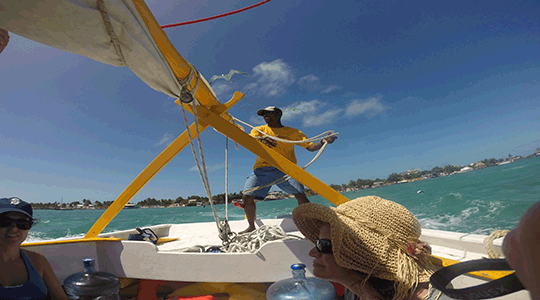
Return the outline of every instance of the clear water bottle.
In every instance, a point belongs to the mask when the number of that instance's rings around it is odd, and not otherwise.
[[[120,282],[118,278],[112,274],[104,272],[96,272],[94,267],[95,263],[93,258],[83,258],[84,271],[70,275],[63,281],[64,288],[67,294],[70,299],[87,300],[120,300],[119,292],[120,288]]]
[[[305,277],[305,264],[294,264],[291,266],[293,277],[276,282],[270,286],[266,292],[266,296],[268,300],[315,300],[330,300],[334,299],[336,293],[333,284],[326,280],[319,279],[314,277]]]

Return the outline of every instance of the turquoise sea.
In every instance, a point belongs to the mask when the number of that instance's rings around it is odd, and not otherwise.
[[[375,195],[400,203],[409,209],[420,221],[424,228],[471,233],[488,234],[497,229],[511,229],[517,224],[521,216],[529,206],[540,200],[540,156],[507,164],[449,176],[402,184],[344,193],[347,198],[352,199],[362,196]],[[211,206],[201,207],[161,208],[122,210],[103,232],[109,232],[153,225],[175,223],[210,222],[214,221]],[[27,242],[38,241],[70,237],[82,237],[105,210],[74,210],[70,211],[36,210],[35,215],[40,221],[30,232]],[[274,218],[280,215],[290,214],[296,205],[295,198],[273,201],[257,202],[257,218]],[[229,220],[244,220],[244,211],[229,204]],[[326,205],[334,205],[320,196],[311,196],[309,201]],[[225,218],[225,205],[216,205],[219,218]],[[425,191],[419,194],[418,190]]]

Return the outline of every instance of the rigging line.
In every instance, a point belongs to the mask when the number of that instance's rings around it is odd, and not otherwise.
[[[188,21],[177,23],[165,25],[163,25],[160,27],[164,29],[167,28],[174,27],[191,24],[202,22],[227,16],[241,12],[261,5],[271,1],[272,0],[265,0],[258,3],[240,9],[214,16],[195,20]]]
[[[208,179],[207,170],[204,157],[202,146],[202,141],[200,135],[199,125],[196,106],[198,105],[198,102],[195,98],[192,104],[193,108],[197,133],[197,136],[199,149],[199,153],[201,157],[202,169],[203,173],[201,173],[201,177],[210,203],[212,208],[215,220],[219,225],[219,218],[215,209],[210,188],[210,184]],[[218,228],[220,231],[224,228],[218,225]],[[203,175],[204,172],[204,177]]]
[[[183,115],[186,127],[189,140],[193,155],[194,158],[202,181],[208,196],[207,184],[203,175],[202,169],[198,158],[197,153],[193,144],[193,139],[190,132],[186,114],[185,109],[183,105],[181,105]],[[212,205],[212,206],[214,213],[214,217],[219,231],[221,231],[222,227],[220,223],[212,203],[211,197],[210,195],[209,200],[209,201]],[[195,122],[198,134],[200,134],[198,128],[198,120],[196,116],[195,118]],[[192,103],[194,104],[198,101],[195,98]],[[196,114],[196,107],[194,106],[194,114]],[[199,138],[199,142],[200,144],[200,140]]]
[[[220,222],[212,197],[212,194],[210,188],[210,183],[208,178],[207,171],[202,146],[201,134],[199,128],[199,119],[197,113],[197,105],[201,105],[195,97],[193,97],[194,99],[192,102],[196,128],[197,132],[198,143],[199,149],[199,153],[201,157],[202,167],[202,173],[201,171],[201,167],[198,165],[199,170],[212,210],[217,226],[218,230],[218,236],[223,241],[223,245],[227,245],[236,238],[236,233],[232,232],[228,223],[228,219],[224,219],[224,220]],[[193,94],[198,85],[198,80],[195,89],[191,89]]]
[[[230,138],[226,137],[225,154],[225,220],[228,220],[228,143],[229,139]]]

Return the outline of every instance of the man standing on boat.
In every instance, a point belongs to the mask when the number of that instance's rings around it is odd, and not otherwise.
[[[286,193],[293,194],[297,200],[299,205],[310,202],[304,192],[304,186],[292,178],[285,181],[279,181],[279,179],[286,175],[281,171],[259,157],[258,157],[253,168],[253,172],[245,182],[243,200],[246,217],[248,221],[249,227],[240,233],[255,231],[256,207],[254,199],[263,200],[266,196],[274,182],[278,180],[275,184]],[[282,113],[281,109],[274,106],[270,106],[263,109],[258,110],[257,114],[263,117],[267,125],[257,127],[251,131],[250,136],[257,138],[264,144],[282,155],[293,163],[297,162],[295,155],[293,143],[286,143],[277,141],[265,136],[265,135],[293,141],[302,141],[307,139],[306,135],[300,130],[282,125],[281,121]],[[308,142],[296,144],[312,152],[319,150],[326,143],[333,143],[337,137],[335,136],[329,136],[317,143]]]

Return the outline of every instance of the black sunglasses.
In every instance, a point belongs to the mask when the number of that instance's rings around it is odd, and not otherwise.
[[[319,253],[324,254],[332,254],[332,243],[330,239],[316,239],[315,244],[316,247]]]
[[[16,219],[6,218],[0,218],[0,228],[4,228],[8,227],[12,224],[15,224],[16,227],[21,230],[29,230],[33,226],[34,222],[33,220]]]

